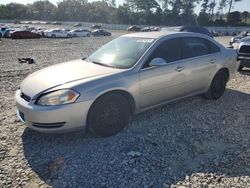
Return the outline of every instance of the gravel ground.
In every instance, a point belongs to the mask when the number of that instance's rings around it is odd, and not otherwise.
[[[15,113],[14,93],[23,79],[29,74],[46,66],[86,56],[108,41],[122,34],[122,32],[113,32],[113,37],[93,38],[20,40],[14,40],[2,39],[0,51],[0,165],[0,187],[29,187],[33,188],[40,187],[131,187],[219,187],[250,187],[250,110],[249,106],[250,98],[250,71],[246,70],[239,73],[229,82],[224,96],[216,101],[208,101],[198,96],[190,98],[142,113],[132,118],[128,127],[118,135],[108,138],[95,138],[84,132],[57,135],[43,134],[32,131],[21,125]],[[37,63],[33,65],[21,64],[17,62],[17,57],[34,57]],[[229,41],[228,36],[216,39],[225,44]]]

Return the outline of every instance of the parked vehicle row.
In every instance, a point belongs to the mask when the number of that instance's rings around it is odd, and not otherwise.
[[[62,29],[58,28],[52,29],[48,29],[38,28],[26,26],[22,26],[21,28],[16,28],[0,27],[0,37],[10,38],[14,39],[18,39],[37,38],[45,37],[52,38],[64,38],[79,37],[83,37],[98,36],[110,36],[113,35],[109,32],[105,30],[101,29],[96,29],[92,31],[89,30],[84,28],[74,29],[73,30],[69,29]]]
[[[138,26],[134,25],[133,26],[129,26],[127,29],[127,31],[140,32],[150,32],[155,31],[159,31],[162,29],[159,27],[153,27],[155,26],[150,27],[146,27],[142,28]]]

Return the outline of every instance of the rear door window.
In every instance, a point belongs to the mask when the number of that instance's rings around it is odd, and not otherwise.
[[[209,47],[206,41],[201,38],[191,37],[187,37],[183,38],[182,48],[183,52],[183,57],[184,59],[196,57],[206,55],[210,53],[209,51]]]
[[[197,37],[186,37],[182,39],[182,44],[183,58],[185,59],[190,58],[197,57],[209,54],[216,53],[220,51],[220,49],[217,45],[206,39],[201,38]]]

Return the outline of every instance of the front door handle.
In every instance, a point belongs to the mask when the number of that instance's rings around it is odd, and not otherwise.
[[[216,59],[210,59],[209,63],[210,61],[210,64],[214,64],[216,61]]]
[[[186,68],[183,66],[178,66],[175,70],[178,72],[180,72]]]

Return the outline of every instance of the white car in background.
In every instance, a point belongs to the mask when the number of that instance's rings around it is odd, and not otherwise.
[[[45,37],[56,38],[70,38],[71,36],[71,35],[67,30],[59,29],[50,29],[52,30],[48,30],[44,31],[44,35]]]
[[[91,33],[89,30],[85,29],[76,29],[74,30],[73,30],[69,32],[71,36],[76,37],[90,37]]]

